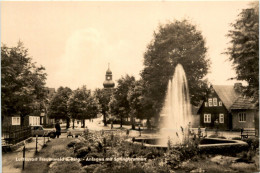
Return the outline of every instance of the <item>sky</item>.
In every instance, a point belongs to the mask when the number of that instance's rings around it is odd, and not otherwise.
[[[5,2],[1,1],[1,42],[11,47],[16,45],[19,40],[23,42],[34,62],[45,67],[47,75],[46,86],[54,88],[65,86],[75,89],[85,84],[89,89],[102,88],[105,77],[105,73],[110,62],[110,68],[113,73],[113,79],[115,82],[122,76],[126,74],[132,75],[139,79],[143,66],[143,56],[146,50],[148,44],[152,41],[154,31],[157,31],[159,24],[165,24],[174,20],[179,20],[188,19],[191,23],[196,25],[201,32],[206,41],[206,46],[208,49],[207,56],[211,62],[210,72],[206,77],[212,84],[223,85],[233,85],[236,81],[227,80],[235,76],[235,72],[232,67],[232,63],[228,61],[228,56],[222,53],[228,48],[229,38],[225,36],[231,28],[230,24],[235,22],[240,11],[249,6],[249,2],[245,1],[208,1],[186,2],[166,1],[134,2],[117,2],[119,1],[99,2],[92,1],[86,2],[82,1],[74,2],[70,1],[64,2],[51,1],[33,2]]]

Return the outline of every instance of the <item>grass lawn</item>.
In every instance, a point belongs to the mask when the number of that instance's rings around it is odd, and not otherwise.
[[[79,173],[83,171],[79,163],[75,161],[32,161],[30,162],[26,162],[25,165],[25,170],[21,172],[24,173],[47,173],[45,172],[56,173],[75,172]],[[46,147],[43,148],[40,152],[35,155],[35,158],[39,158],[37,159],[44,158],[51,158],[55,159],[56,158],[60,158],[73,157],[73,151],[67,148],[67,144],[72,140],[74,139],[70,138],[61,138],[57,139],[57,138],[49,142]]]

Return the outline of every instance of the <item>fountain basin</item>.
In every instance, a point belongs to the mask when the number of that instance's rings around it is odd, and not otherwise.
[[[246,142],[238,140],[231,140],[215,138],[203,138],[202,140],[201,138],[199,145],[198,144],[199,151],[200,153],[215,154],[228,154],[237,153],[243,151],[248,150],[248,145]],[[131,142],[130,141],[143,146],[146,147],[151,147],[161,149],[167,149],[167,145],[160,145],[156,144],[160,141],[161,138],[144,138],[140,137],[133,139],[127,141]],[[178,147],[177,144],[176,147]]]
[[[233,154],[248,150],[249,147],[247,143],[243,141],[237,140],[232,140],[213,138],[205,138],[205,139],[201,141],[199,145],[199,149],[200,153],[215,154]]]

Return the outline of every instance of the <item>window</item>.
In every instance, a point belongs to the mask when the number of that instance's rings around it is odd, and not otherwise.
[[[20,117],[12,117],[12,125],[20,125]]]
[[[219,123],[224,123],[224,114],[219,114]]]
[[[37,125],[36,117],[33,117],[33,125]]]
[[[208,98],[209,107],[213,106],[212,105],[212,98],[210,98],[209,100]]]
[[[211,123],[211,114],[204,114],[204,123]]]
[[[39,125],[40,125],[40,117],[36,117],[37,119],[36,120],[36,124]]]
[[[222,106],[222,101],[219,101],[219,106]]]
[[[40,117],[34,116],[29,116],[29,125],[40,125]]]
[[[213,98],[213,105],[216,106],[217,106],[217,98]]]
[[[205,107],[208,107],[208,102],[205,102]]]
[[[246,113],[242,112],[240,113],[238,113],[239,118],[239,122],[246,122]]]

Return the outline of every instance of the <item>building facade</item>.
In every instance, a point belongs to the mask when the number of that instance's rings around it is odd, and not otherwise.
[[[242,85],[237,83],[233,86],[223,85],[212,85],[208,94],[206,98],[203,102],[198,111],[198,113],[200,116],[200,126],[211,129],[215,129],[217,128],[223,130],[239,130],[242,128],[258,128],[258,111],[251,99],[246,97],[242,96],[241,89]]]

